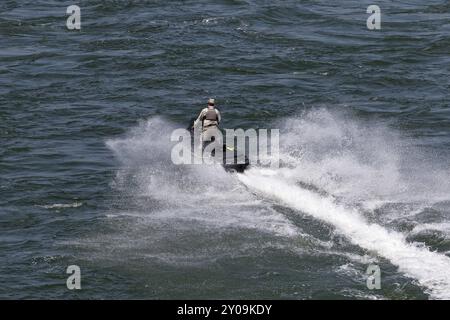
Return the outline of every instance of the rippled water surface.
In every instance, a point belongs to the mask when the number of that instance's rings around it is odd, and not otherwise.
[[[450,90],[450,6],[448,1],[378,1],[382,14],[381,30],[369,31],[366,26],[367,10],[372,1],[201,1],[100,0],[80,1],[32,0],[2,0],[0,10],[0,298],[88,298],[141,299],[204,298],[323,299],[450,299]],[[269,170],[255,166],[243,175],[230,174],[217,167],[179,167],[170,163],[170,133],[196,116],[209,97],[216,97],[225,128],[280,128],[280,152],[283,168]],[[66,288],[66,267],[78,264],[82,274],[82,290],[70,291]],[[81,7],[81,31],[68,31],[66,8],[74,3]],[[366,268],[372,263],[381,267],[382,290],[368,290]]]

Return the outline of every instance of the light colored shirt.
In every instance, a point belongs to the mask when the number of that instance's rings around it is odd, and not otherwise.
[[[221,120],[221,116],[219,110],[215,108],[212,108],[212,110],[215,110],[217,115],[217,120],[219,121],[204,120],[203,123],[203,128],[206,128],[210,126],[218,126]],[[208,107],[203,109],[202,110],[196,120],[195,119],[194,126],[196,126],[202,123],[203,118],[205,117],[207,112],[209,109]]]

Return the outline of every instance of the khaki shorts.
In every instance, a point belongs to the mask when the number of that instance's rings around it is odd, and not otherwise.
[[[204,129],[201,136],[201,140],[203,148],[207,145],[213,140],[222,139],[221,133],[217,126],[212,126]],[[220,137],[219,135],[220,133]]]

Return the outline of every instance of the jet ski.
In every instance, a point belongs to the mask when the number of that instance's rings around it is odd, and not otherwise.
[[[223,146],[223,154],[222,165],[224,169],[228,172],[236,172],[241,173],[248,169],[250,165],[249,157],[245,154],[245,150],[242,152],[234,147],[233,146],[229,146],[224,143]],[[191,140],[192,150],[194,150],[194,139],[199,137],[194,137],[194,129],[192,125],[191,125],[188,128],[191,134]],[[233,154],[233,161],[228,161],[228,164],[226,160],[227,154]],[[244,161],[239,162],[238,159],[242,159],[243,155]],[[214,157],[214,152],[210,155]],[[195,118],[191,122],[191,124],[194,122]],[[205,145],[204,148],[208,145]]]

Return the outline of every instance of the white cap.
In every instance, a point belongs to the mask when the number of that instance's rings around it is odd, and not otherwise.
[[[208,100],[208,104],[210,104],[214,105],[215,103],[215,99],[211,98]]]

